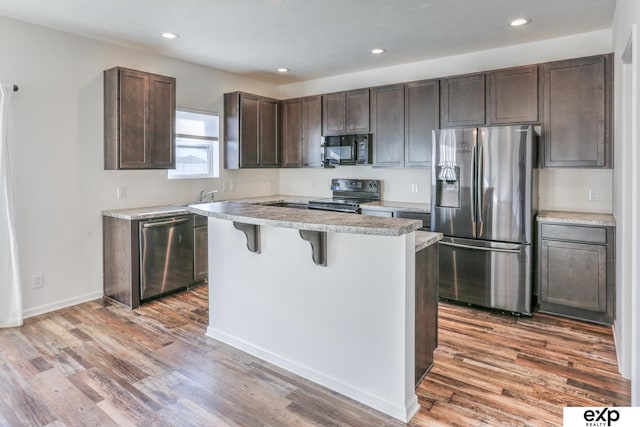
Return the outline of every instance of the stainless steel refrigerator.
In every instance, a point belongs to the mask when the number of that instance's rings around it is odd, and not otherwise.
[[[537,181],[534,177],[535,141],[531,125],[445,129],[434,131],[433,164],[431,182],[431,230],[444,233],[444,238],[439,245],[439,297],[526,315],[531,314],[532,294],[532,262],[533,222],[537,206]]]

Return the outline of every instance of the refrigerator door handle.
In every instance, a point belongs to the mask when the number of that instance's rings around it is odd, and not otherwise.
[[[472,169],[474,173],[471,186],[470,187],[471,220],[473,232],[473,236],[477,238],[478,234],[476,227],[477,223],[476,199],[477,195],[475,193],[477,190],[477,185],[475,189],[473,183],[477,179],[477,142],[473,148],[472,153]]]
[[[478,161],[477,168],[476,183],[477,213],[478,230],[477,234],[479,237],[482,233],[483,221],[482,208],[483,210],[483,190],[484,168],[484,155],[485,145],[486,129],[478,129],[478,143],[477,147],[478,155],[477,153]]]
[[[476,246],[460,244],[446,242],[440,241],[439,244],[441,245],[460,248],[477,250],[493,252],[498,252],[518,254],[521,252],[520,249],[512,249],[496,248]]]

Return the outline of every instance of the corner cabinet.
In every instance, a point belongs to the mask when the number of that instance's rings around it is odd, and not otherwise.
[[[104,71],[104,170],[131,169],[175,169],[175,136],[176,82],[175,78],[119,67],[115,67]]]
[[[615,288],[614,269],[615,227],[546,222],[538,222],[538,286],[540,311],[608,325],[612,324],[614,319],[614,308]]]
[[[278,121],[279,109],[277,100],[241,92],[224,93],[224,123],[225,169],[280,167],[280,163]]]
[[[322,108],[323,112],[322,125],[322,135],[341,135],[348,134],[369,133],[370,129],[370,101],[369,88],[344,92],[340,92],[322,95]]]
[[[285,168],[302,167],[321,167],[321,155],[320,151],[322,142],[321,132],[322,120],[322,97],[318,95],[309,97],[286,100],[281,102],[282,113],[281,118],[281,138],[282,160],[281,166]]]
[[[543,167],[554,167],[612,168],[613,138],[612,134],[613,116],[612,98],[613,94],[613,58],[611,54],[546,63],[542,65],[542,70],[544,93],[544,117],[543,128],[544,148]]]

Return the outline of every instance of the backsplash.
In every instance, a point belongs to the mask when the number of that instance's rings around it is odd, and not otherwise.
[[[340,166],[333,169],[280,169],[280,194],[317,197],[331,197],[329,186],[332,178],[347,178],[378,179],[383,181],[382,198],[387,201],[430,203],[431,169],[382,169],[364,166]],[[539,199],[539,210],[563,210],[602,213],[612,213],[613,173],[611,169],[538,169]],[[590,189],[595,195],[595,200],[589,200]]]
[[[423,203],[430,203],[430,169],[383,169],[366,166],[339,166],[332,169],[280,169],[280,194],[287,195],[331,197],[330,185],[331,179],[336,178],[378,179],[383,181],[382,192],[382,198],[387,201],[397,201]]]

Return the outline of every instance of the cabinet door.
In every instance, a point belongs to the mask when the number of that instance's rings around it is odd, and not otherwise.
[[[340,135],[345,133],[347,125],[346,119],[347,115],[347,104],[346,91],[337,93],[322,95],[323,109],[323,120],[322,135]]]
[[[547,240],[541,239],[540,244],[540,287],[541,309],[548,303],[577,309],[603,313],[607,311],[607,253],[606,246],[571,242]]]
[[[147,73],[131,70],[121,69],[119,73],[119,142],[119,163],[118,168],[129,169],[147,168],[149,163],[148,156],[148,140],[145,131],[148,125],[149,94],[149,77]]]
[[[485,125],[485,73],[476,74],[446,78],[441,80],[441,127],[472,126],[481,125]]]
[[[538,85],[538,69],[537,65],[492,71],[488,73],[487,104],[488,116],[488,124],[534,123],[538,121],[539,94]]]
[[[547,63],[542,65],[544,92],[544,167],[612,167],[611,103],[612,89],[611,55],[599,56]]]
[[[207,279],[208,275],[208,226],[202,226],[200,227],[195,227],[193,231],[194,235],[194,281],[199,281]]]
[[[302,142],[303,138],[302,131],[302,99],[293,99],[282,102],[282,167],[298,167],[302,166]]]
[[[305,167],[321,167],[321,149],[322,101],[322,96],[307,97],[302,99],[302,165]]]
[[[259,139],[260,167],[279,167],[278,128],[278,100],[266,98],[261,98],[259,109],[260,113],[260,132]]]
[[[370,106],[369,89],[361,89],[347,92],[347,125],[346,129],[347,133],[368,133],[370,130]]]
[[[259,108],[260,100],[258,96],[242,93],[239,96],[240,123],[239,142],[240,168],[255,168],[260,166],[259,139],[259,125],[260,121],[259,114]]]
[[[149,152],[149,167],[153,168],[170,169],[175,168],[175,132],[174,128],[175,118],[175,78],[156,75],[151,74],[149,77],[149,124],[147,133]]]
[[[439,80],[430,80],[426,81],[408,83],[405,87],[405,167],[421,167],[432,166],[432,131],[440,127]]]
[[[389,86],[379,87],[371,89],[371,119],[373,138],[373,166],[380,166],[393,167],[403,166],[404,162],[404,146],[405,142],[404,111],[405,106],[404,97],[404,85],[393,85]]]

